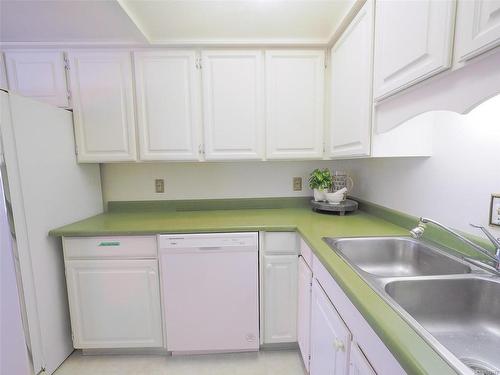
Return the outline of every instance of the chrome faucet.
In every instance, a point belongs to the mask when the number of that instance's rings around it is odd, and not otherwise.
[[[487,257],[493,261],[494,268],[497,270],[500,270],[500,238],[495,238],[485,227],[478,225],[470,224],[472,227],[477,228],[482,230],[495,247],[495,256],[489,251],[469,240],[455,231],[448,227],[438,222],[428,218],[421,217],[418,222],[418,226],[414,228],[410,231],[410,235],[414,238],[420,238],[424,233],[426,227],[426,223],[431,223],[443,229],[452,234],[456,237]]]

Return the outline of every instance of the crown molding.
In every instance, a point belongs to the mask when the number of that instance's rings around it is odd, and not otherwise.
[[[40,41],[26,41],[20,42],[4,41],[0,41],[0,48],[65,48],[80,47],[84,48],[86,47],[90,48],[103,47],[121,47],[144,46],[148,46],[147,44],[136,42],[138,41],[80,41],[76,42],[64,41],[44,42]]]
[[[353,4],[343,17],[341,21],[338,26],[334,29],[328,38],[327,43],[327,47],[329,48],[333,46],[347,28],[357,14],[363,6],[367,1],[374,1],[372,0],[355,0]]]
[[[22,48],[127,48],[143,48],[166,47],[232,47],[283,47],[326,48],[328,45],[328,39],[316,38],[307,39],[303,38],[291,38],[287,39],[176,39],[154,40],[149,43],[140,43],[136,41],[81,41],[77,42],[65,41],[43,42],[38,41],[24,42],[0,42],[0,48],[7,48],[11,49]]]

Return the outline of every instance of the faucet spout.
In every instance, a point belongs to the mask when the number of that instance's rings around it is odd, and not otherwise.
[[[420,238],[423,234],[426,228],[425,224],[430,223],[439,227],[450,233],[474,249],[487,257],[493,261],[494,267],[496,270],[500,270],[500,239],[496,239],[487,229],[481,226],[470,224],[475,228],[481,229],[492,243],[495,247],[495,255],[491,254],[491,252],[484,248],[471,241],[452,229],[434,220],[425,217],[421,217],[419,220],[418,225],[410,231],[410,235],[414,238]]]
[[[497,270],[500,270],[500,238],[495,238],[492,233],[487,230],[484,226],[473,224],[469,224],[473,227],[481,230],[495,247],[495,256],[497,261],[496,266],[497,264]]]

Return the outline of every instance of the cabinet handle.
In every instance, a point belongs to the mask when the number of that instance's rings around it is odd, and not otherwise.
[[[345,349],[344,343],[340,340],[339,339],[335,339],[334,342],[335,351],[344,351]]]
[[[98,244],[99,247],[114,246],[120,246],[120,242],[118,241],[103,241]]]

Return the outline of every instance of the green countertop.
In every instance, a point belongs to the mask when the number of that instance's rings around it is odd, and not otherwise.
[[[432,348],[341,258],[331,250],[322,238],[326,236],[408,235],[408,230],[367,212],[359,211],[343,216],[327,215],[313,212],[303,204],[295,205],[284,204],[279,208],[266,209],[262,208],[186,211],[175,210],[170,207],[161,210],[148,208],[141,210],[139,203],[136,208],[128,210],[118,205],[115,210],[102,214],[54,230],[49,233],[54,236],[73,236],[132,235],[146,234],[245,231],[298,231],[362,314],[408,374],[430,374],[443,375],[456,373]]]

